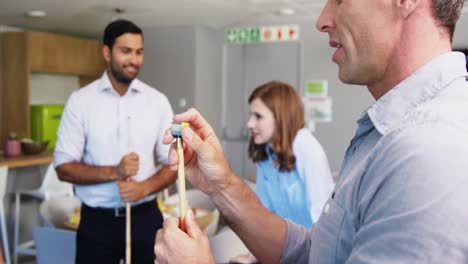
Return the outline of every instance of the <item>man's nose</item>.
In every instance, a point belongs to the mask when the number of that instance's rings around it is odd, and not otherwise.
[[[328,0],[321,12],[319,17],[316,22],[316,27],[318,31],[323,32],[329,32],[331,28],[333,28],[336,26],[334,18],[334,14],[336,6],[337,5],[332,2],[336,0]]]
[[[140,60],[141,55],[137,54],[138,53],[134,52],[132,54],[131,52],[130,61],[131,63],[135,65],[138,65],[138,61]]]

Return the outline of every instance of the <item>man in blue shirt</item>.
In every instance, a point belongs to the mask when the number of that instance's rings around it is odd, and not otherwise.
[[[60,179],[75,184],[76,193],[82,202],[80,223],[77,233],[77,244],[76,263],[119,263],[121,259],[125,259],[126,201],[131,203],[132,263],[154,263],[153,245],[155,232],[162,226],[163,219],[155,201],[156,193],[174,182],[177,175],[165,165],[169,147],[160,143],[166,128],[170,126],[173,112],[166,96],[136,78],[143,61],[143,37],[141,29],[131,22],[124,20],[116,20],[107,26],[104,33],[103,55],[107,63],[107,68],[101,78],[73,93],[68,99],[58,132],[58,140],[54,155],[54,163]],[[163,164],[159,169],[156,165],[155,160]]]
[[[336,49],[332,59],[339,67],[339,79],[346,83],[365,85],[376,100],[362,115],[358,123],[358,129],[348,149],[333,193],[324,208],[318,222],[308,229],[275,216],[262,207],[255,195],[233,173],[223,155],[220,143],[209,125],[195,109],[174,117],[175,121],[191,123],[193,128],[181,131],[187,147],[185,159],[187,175],[192,183],[211,196],[229,224],[255,256],[264,263],[468,263],[468,211],[464,207],[468,202],[468,76],[463,53],[451,53],[451,42],[456,22],[465,2],[461,0],[328,0],[317,22],[317,29],[328,34],[330,46]],[[186,218],[187,235],[178,228],[178,219],[166,219],[163,229],[158,232],[155,248],[158,263],[182,263],[189,258],[191,263],[214,263],[208,242],[193,222],[193,215]],[[170,154],[169,165],[176,166],[177,156]],[[171,136],[166,135],[165,142],[170,144]]]

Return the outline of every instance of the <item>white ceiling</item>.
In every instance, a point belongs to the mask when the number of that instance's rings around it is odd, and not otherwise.
[[[326,0],[131,0],[77,0],[0,0],[0,25],[4,25],[29,29],[93,37],[100,36],[104,27],[115,18],[125,18],[133,21],[143,28],[158,26],[179,25],[202,25],[214,28],[221,28],[240,23],[250,23],[268,20],[280,22],[290,18],[279,17],[277,13],[280,8],[291,7],[297,10],[296,19],[317,17]],[[31,18],[24,15],[28,10],[45,10],[48,15],[44,18]],[[122,14],[117,14],[114,8],[120,8],[126,11]]]

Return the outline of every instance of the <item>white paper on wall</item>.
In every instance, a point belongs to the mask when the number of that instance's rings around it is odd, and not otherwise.
[[[314,122],[332,122],[332,98],[329,96],[324,96],[318,97],[304,97],[303,100],[304,104],[305,116],[306,120],[310,120]]]

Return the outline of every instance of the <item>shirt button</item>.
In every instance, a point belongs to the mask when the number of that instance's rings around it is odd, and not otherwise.
[[[324,214],[327,214],[330,208],[330,204],[327,202],[325,205],[324,210]]]

